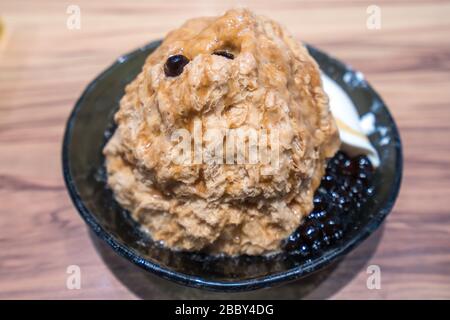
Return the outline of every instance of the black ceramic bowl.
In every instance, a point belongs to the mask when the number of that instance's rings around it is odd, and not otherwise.
[[[233,258],[214,258],[202,254],[175,252],[161,247],[152,241],[117,203],[105,184],[105,173],[103,167],[102,147],[114,128],[113,123],[113,115],[117,109],[125,87],[140,71],[145,59],[161,42],[157,41],[121,57],[110,67],[96,78],[86,89],[76,104],[68,120],[63,145],[63,173],[69,193],[80,214],[92,230],[118,253],[137,265],[162,277],[185,285],[214,290],[229,291],[250,290],[274,285],[301,277],[324,267],[347,253],[377,229],[391,209],[398,194],[402,172],[402,155],[400,137],[393,119],[380,97],[363,78],[361,73],[354,71],[346,65],[309,46],[309,51],[319,64],[323,72],[336,81],[351,97],[361,115],[372,112],[376,119],[376,132],[369,137],[381,156],[381,165],[376,171],[373,181],[376,192],[360,209],[357,226],[347,233],[339,244],[328,248],[315,258],[300,258],[284,253],[269,258],[244,256]]]

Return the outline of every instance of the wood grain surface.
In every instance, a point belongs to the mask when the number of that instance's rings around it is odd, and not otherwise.
[[[317,1],[266,0],[250,1],[105,1],[24,1],[0,0],[0,15],[6,29],[1,41],[0,50],[0,298],[52,299],[221,298],[323,298],[346,299],[450,298],[450,18],[450,1],[346,1],[321,0]],[[91,235],[70,201],[61,174],[61,141],[66,120],[76,100],[89,82],[119,56],[165,34],[188,18],[201,15],[215,15],[237,5],[243,5],[282,22],[297,38],[315,45],[362,71],[387,103],[400,129],[404,148],[404,178],[398,201],[383,227],[337,265],[313,277],[276,288],[248,293],[230,294],[211,293],[182,287],[147,274],[120,258]],[[371,3],[381,7],[381,30],[370,30],[366,28],[367,8]],[[81,290],[68,290],[66,285],[68,265],[79,265],[82,273]],[[66,26],[68,4],[77,4],[81,10],[81,30],[69,30]],[[381,290],[369,290],[366,285],[368,265],[378,265],[381,269]]]

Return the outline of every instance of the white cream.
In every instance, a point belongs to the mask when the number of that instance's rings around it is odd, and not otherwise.
[[[342,142],[341,149],[353,156],[360,154],[365,154],[370,160],[375,167],[379,167],[380,161],[379,156],[376,150],[370,142],[367,135],[373,132],[374,118],[364,116],[362,120],[353,102],[343,89],[333,80],[323,73],[321,75],[324,91],[328,94],[330,102],[330,108],[332,113],[335,118],[338,127],[340,138]]]

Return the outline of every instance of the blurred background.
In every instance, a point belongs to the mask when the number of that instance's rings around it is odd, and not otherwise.
[[[220,1],[167,0],[163,1],[114,1],[98,0],[48,1],[0,0],[0,294],[0,298],[70,299],[201,298],[328,298],[343,299],[450,298],[450,174],[450,18],[450,1],[428,0],[401,1],[381,0],[377,1],[333,0],[299,1],[288,0]],[[395,207],[382,228],[338,264],[310,278],[277,288],[249,293],[231,294],[214,294],[178,286],[144,273],[118,257],[90,234],[70,201],[63,182],[61,170],[61,143],[66,120],[77,99],[87,84],[121,55],[161,37],[191,17],[220,14],[235,6],[244,6],[282,23],[296,38],[319,48],[360,70],[383,98],[393,114],[401,133],[405,156],[403,185]],[[82,274],[80,290],[67,288],[68,267],[72,265],[79,266]],[[381,289],[367,288],[368,271],[374,264],[381,269]]]

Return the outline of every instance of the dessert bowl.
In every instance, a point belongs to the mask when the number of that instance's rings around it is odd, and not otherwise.
[[[73,203],[88,226],[116,252],[137,265],[164,278],[189,286],[220,291],[235,291],[252,290],[285,282],[305,276],[326,266],[342,257],[378,228],[393,206],[399,191],[402,173],[402,153],[400,137],[393,119],[384,103],[360,73],[311,46],[306,46],[309,52],[319,65],[323,73],[333,80],[348,94],[361,116],[371,113],[374,123],[374,129],[369,137],[379,156],[380,162],[372,181],[375,192],[358,210],[351,228],[338,243],[325,248],[318,254],[312,257],[305,257],[284,252],[266,256],[210,256],[204,253],[174,251],[153,241],[128,212],[119,205],[107,185],[102,150],[115,129],[113,117],[118,107],[126,85],[135,78],[141,69],[146,57],[160,45],[161,41],[156,41],[119,58],[116,62],[91,82],[77,102],[68,120],[63,142],[62,157],[64,178]]]

